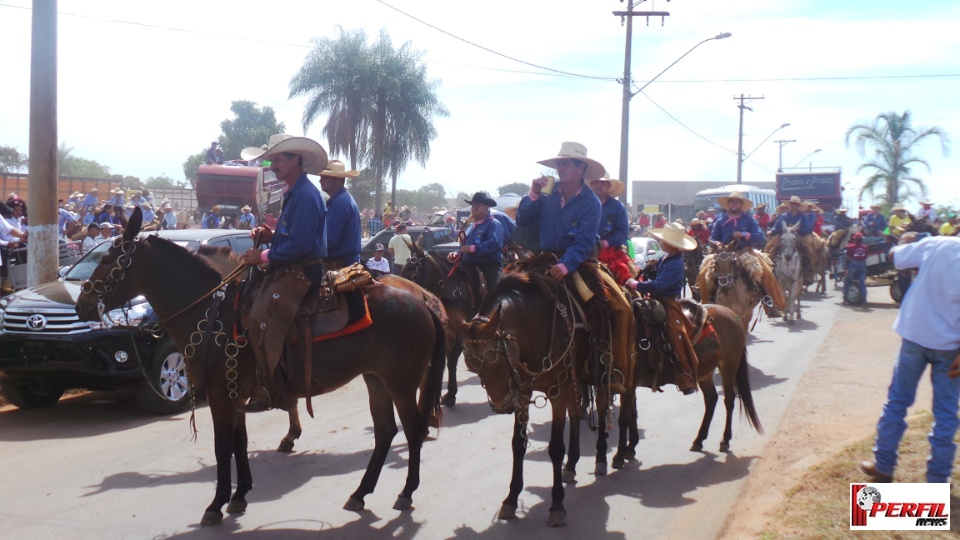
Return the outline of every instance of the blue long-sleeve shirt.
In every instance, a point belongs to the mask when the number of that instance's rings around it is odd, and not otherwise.
[[[558,251],[563,253],[559,262],[563,264],[569,272],[574,272],[592,253],[597,242],[601,212],[600,202],[596,195],[582,184],[578,195],[569,200],[561,209],[561,194],[559,188],[549,195],[542,195],[534,201],[528,196],[523,197],[518,207],[517,224],[521,227],[539,224],[541,250],[547,251]]]
[[[491,216],[478,223],[471,224],[466,231],[465,246],[471,246],[472,252],[463,253],[463,265],[476,265],[489,262],[497,262],[502,261],[502,249],[504,242],[504,231],[500,221]]]
[[[881,213],[869,213],[862,220],[864,227],[864,236],[881,236],[887,227],[887,220]]]
[[[651,281],[637,283],[637,291],[643,293],[647,293],[658,296],[663,296],[675,298],[681,295],[684,282],[684,264],[682,256],[682,252],[678,252],[662,258],[657,262],[656,277]]]
[[[355,201],[344,187],[331,195],[326,204],[327,208],[325,229],[326,235],[328,258],[339,259],[344,266],[360,262],[361,240],[360,218],[359,211]]]
[[[606,201],[601,206],[601,217],[599,231],[599,236],[601,241],[605,240],[610,247],[617,247],[626,245],[628,236],[629,222],[626,210],[621,202],[614,198],[608,197]]]
[[[271,263],[302,263],[327,256],[327,248],[324,221],[326,208],[319,191],[303,174],[284,195],[283,205],[272,244],[267,256]]]
[[[505,213],[492,208],[490,211],[491,216],[495,218],[500,223],[503,228],[503,244],[509,242],[511,235],[517,226],[516,222]]]
[[[733,238],[733,233],[738,231],[749,235],[745,240],[748,245],[756,247],[762,245],[765,239],[764,235],[755,219],[751,216],[747,214],[742,214],[736,218],[730,216],[729,214],[723,213],[717,217],[713,224],[711,235],[711,240],[720,242],[724,244],[729,243]]]
[[[790,213],[784,213],[779,216],[771,227],[771,234],[778,235],[782,233],[782,228],[784,223],[787,227],[792,227],[798,223],[800,223],[797,233],[801,235],[812,234],[813,230],[812,225],[805,215],[801,213],[794,214]]]

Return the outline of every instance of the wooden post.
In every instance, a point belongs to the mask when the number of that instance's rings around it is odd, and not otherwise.
[[[57,277],[59,259],[57,190],[58,168],[57,99],[57,0],[34,0],[32,14],[30,124],[29,161],[29,187],[30,217],[28,229],[28,253],[27,282],[28,286],[54,281]]]

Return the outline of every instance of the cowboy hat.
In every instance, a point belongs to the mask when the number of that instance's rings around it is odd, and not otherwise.
[[[575,159],[584,163],[586,167],[584,174],[584,179],[600,179],[606,172],[604,166],[598,162],[592,159],[587,157],[587,150],[585,146],[576,142],[563,142],[558,152],[556,157],[550,158],[536,162],[542,165],[556,169],[557,163],[560,159]]]
[[[687,234],[682,226],[675,223],[669,223],[660,229],[650,229],[647,233],[660,241],[683,251],[689,251],[697,248],[698,245],[696,240]]]
[[[609,183],[610,185],[608,196],[615,199],[625,191],[625,183],[617,179],[610,179],[606,173],[601,178],[589,181],[591,185],[595,182],[605,181]]]
[[[265,144],[260,147],[246,147],[240,151],[240,156],[241,160],[246,161],[252,161],[265,152],[269,147]]]
[[[882,207],[880,204],[876,203],[872,204],[871,204],[869,208],[872,209],[877,209],[878,211],[883,208]]]
[[[476,192],[473,196],[471,200],[463,200],[468,204],[481,204],[485,205],[489,207],[496,207],[497,205],[496,201],[489,197],[488,193],[482,192]]]
[[[245,205],[239,209],[242,211],[249,211],[252,209],[251,206],[247,205]]]
[[[805,202],[801,200],[798,196],[795,195],[790,197],[790,198],[787,202],[791,204],[799,204],[804,207],[805,203]]]
[[[765,203],[760,203],[762,204],[758,204],[756,208],[758,209],[758,210],[767,208],[767,204]]]
[[[72,198],[81,197],[85,194],[83,194],[78,191],[74,191],[74,192],[70,194],[68,198]]]
[[[845,213],[849,210],[845,207],[841,207],[836,210],[837,213]]]
[[[896,203],[892,208],[891,206],[891,212],[901,211],[905,211],[906,210],[904,206],[900,203]]]
[[[114,228],[114,225],[110,222],[104,222],[99,224],[99,228],[102,229],[110,229]]]
[[[164,202],[161,206],[161,210],[172,210],[173,208],[169,202],[165,203]]]
[[[511,206],[513,207],[504,208],[503,211],[506,214],[512,219],[513,219],[515,222],[517,213],[518,207],[519,206]]]
[[[929,206],[933,204],[929,199],[925,199],[921,201],[920,200],[920,204],[925,206]]]
[[[98,188],[96,187],[94,187],[89,190],[89,193],[98,192]]]
[[[250,157],[247,161],[257,159],[269,159],[281,153],[292,153],[302,156],[303,171],[310,174],[320,174],[329,162],[325,149],[317,142],[305,137],[296,137],[283,133],[271,136],[266,150],[257,155]]]
[[[342,178],[354,178],[360,175],[359,171],[354,170],[346,171],[345,165],[342,161],[336,160],[330,160],[324,170],[318,175],[323,176]]]
[[[115,188],[110,190],[110,193],[117,194],[124,194],[124,190],[120,188]]]
[[[722,196],[718,198],[718,204],[722,206],[725,209],[727,209],[729,200],[734,199],[743,201],[742,206],[742,211],[746,212],[752,208],[753,202],[749,199],[745,198],[741,192],[734,192],[727,196]]]
[[[218,205],[213,205],[215,206],[211,207],[210,212],[219,212],[221,209],[222,208]]]

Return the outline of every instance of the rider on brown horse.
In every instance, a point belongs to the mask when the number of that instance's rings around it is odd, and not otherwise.
[[[550,266],[546,274],[557,280],[569,280],[576,289],[577,283],[602,281],[604,298],[597,298],[588,290],[580,292],[583,303],[600,302],[610,311],[609,328],[594,328],[597,341],[609,340],[613,368],[627,380],[631,378],[634,353],[634,330],[632,310],[629,302],[612,278],[600,269],[594,254],[596,247],[601,215],[601,205],[598,198],[585,184],[584,178],[600,178],[606,173],[603,165],[587,156],[587,150],[582,144],[564,141],[557,156],[537,163],[556,169],[559,177],[556,191],[548,194],[542,191],[549,179],[543,176],[533,181],[530,193],[522,199],[518,207],[517,224],[521,227],[538,224],[540,233],[540,246],[543,251],[557,254],[557,264]],[[604,380],[609,381],[610,389],[619,393],[627,389],[610,370]],[[595,275],[585,280],[576,274],[587,272]]]
[[[481,272],[486,282],[487,287],[493,286],[499,279],[502,267],[503,250],[505,231],[500,221],[492,216],[490,210],[498,204],[484,192],[476,192],[470,200],[465,200],[471,207],[471,215],[474,222],[468,226],[458,253],[449,253],[448,258],[452,263],[460,257],[460,264],[465,267],[475,267]]]
[[[590,180],[590,186],[601,202],[601,216],[599,232],[601,248],[598,257],[611,271],[620,285],[636,275],[635,268],[625,250],[628,237],[629,220],[624,205],[616,198],[625,191],[624,183],[619,180],[604,178]]]
[[[692,323],[685,315],[678,299],[684,286],[684,263],[680,252],[698,249],[697,241],[685,233],[684,227],[671,222],[662,229],[651,229],[647,233],[658,239],[667,256],[657,261],[656,276],[652,281],[642,282],[632,279],[627,281],[626,286],[642,293],[649,293],[662,304],[666,312],[665,326],[668,340],[673,351],[677,357],[680,369],[676,370],[675,381],[678,388],[686,395],[696,393],[699,361],[689,336],[695,331]]]
[[[782,232],[782,226],[792,227],[798,223],[800,224],[796,232],[799,236],[798,248],[801,254],[804,269],[805,283],[813,281],[812,277],[817,249],[812,243],[817,239],[813,235],[813,224],[808,217],[801,211],[805,209],[806,205],[798,196],[792,196],[789,202],[789,212],[780,215],[772,226],[770,232],[771,238],[764,251],[775,258],[779,251],[779,236]]]

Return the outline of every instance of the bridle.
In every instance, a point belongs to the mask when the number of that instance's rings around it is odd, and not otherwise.
[[[718,285],[721,287],[725,287],[733,284],[736,280],[736,276],[740,268],[740,262],[737,253],[732,251],[722,251],[716,254],[716,262],[733,262],[732,272],[722,275],[718,273],[716,277]]]

